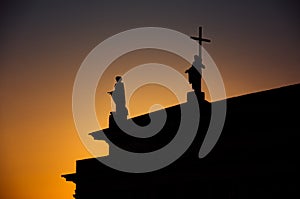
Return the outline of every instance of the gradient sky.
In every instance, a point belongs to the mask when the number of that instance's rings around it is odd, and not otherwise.
[[[19,199],[52,198],[71,199],[75,186],[59,176],[64,173],[71,173],[75,171],[75,160],[90,157],[78,137],[72,117],[72,88],[76,73],[87,54],[102,41],[115,34],[133,28],[151,26],[169,28],[190,35],[197,35],[197,29],[200,24],[204,27],[204,36],[210,38],[213,42],[204,46],[216,63],[223,77],[228,97],[264,90],[300,82],[299,52],[300,36],[300,8],[296,0],[256,0],[248,1],[230,0],[226,1],[216,0],[202,1],[180,0],[164,1],[159,0],[143,1],[128,1],[99,1],[9,1],[0,5],[0,28],[0,86],[1,90],[0,107],[0,198]],[[132,53],[115,61],[112,65],[103,84],[102,92],[113,87],[115,75],[124,72],[123,66],[131,67],[155,59],[172,66],[181,72],[188,67],[184,61],[172,62],[173,55],[150,51],[139,54]],[[175,104],[176,100],[165,101],[161,98],[150,99],[142,106],[141,102],[155,89],[159,90],[159,96],[172,96],[166,88],[157,88],[153,84],[137,92],[131,100],[129,107],[133,116],[147,111],[151,103],[161,103],[165,106]],[[109,97],[98,92],[96,106],[99,111],[99,121],[105,125],[110,106]],[[107,154],[107,146],[103,145],[103,154]]]

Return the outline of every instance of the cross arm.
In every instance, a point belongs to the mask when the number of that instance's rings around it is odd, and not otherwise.
[[[201,39],[202,41],[207,42],[211,42],[211,40],[209,39]]]
[[[191,36],[190,38],[196,40],[200,40],[198,39],[200,38],[196,37]]]
[[[211,42],[211,40],[197,37],[191,36],[190,38],[195,40],[198,41]]]

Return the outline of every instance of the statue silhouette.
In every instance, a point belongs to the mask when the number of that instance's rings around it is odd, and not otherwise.
[[[202,71],[205,67],[202,63],[201,58],[197,55],[194,56],[194,61],[191,67],[184,72],[187,73],[188,73],[188,80],[191,85],[192,83],[192,87],[195,92],[201,92],[201,87]]]
[[[126,104],[125,93],[124,84],[122,81],[122,77],[120,76],[116,76],[115,78],[116,82],[114,86],[114,91],[107,92],[112,96],[113,101],[115,102],[116,108],[116,114],[119,116],[125,117],[126,118],[128,114],[128,109],[127,111]]]

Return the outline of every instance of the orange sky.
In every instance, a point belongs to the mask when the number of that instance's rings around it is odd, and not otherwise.
[[[219,68],[224,80],[227,93],[229,97],[296,83],[300,83],[299,56],[299,41],[298,14],[292,4],[284,4],[285,1],[272,1],[272,7],[267,3],[249,4],[231,3],[224,5],[220,2],[197,4],[191,2],[187,5],[180,1],[164,2],[153,2],[149,5],[140,3],[114,6],[109,0],[106,4],[96,3],[92,4],[53,2],[44,3],[22,3],[15,5],[3,5],[0,11],[3,16],[1,20],[0,73],[0,156],[1,160],[0,171],[0,198],[19,199],[53,198],[64,199],[71,199],[75,188],[74,184],[65,182],[59,175],[75,172],[75,160],[90,157],[77,135],[72,116],[72,91],[76,73],[87,54],[103,40],[117,33],[134,27],[151,26],[171,28],[189,35],[196,35],[198,25],[204,25],[204,36],[212,39],[212,43],[205,46]],[[96,104],[98,119],[105,127],[110,107],[110,98],[105,92],[113,88],[115,75],[123,73],[130,68],[140,64],[156,61],[170,66],[182,73],[188,66],[185,61],[169,53],[153,50],[139,52],[133,52],[121,57],[112,64],[99,84],[96,97]],[[149,85],[138,90],[129,102],[129,110],[132,115],[143,113],[154,103],[161,103],[166,106],[177,103],[170,92],[165,88]],[[103,154],[107,154],[107,147],[103,145]],[[149,7],[156,11],[155,16]]]

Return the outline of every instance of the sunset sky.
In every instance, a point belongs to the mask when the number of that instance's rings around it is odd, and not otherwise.
[[[230,0],[226,1],[216,0],[181,0],[164,1],[160,0],[143,1],[139,0],[131,1],[125,0],[73,1],[10,1],[0,4],[0,84],[1,92],[0,97],[0,198],[15,199],[54,199],[71,199],[76,186],[60,177],[63,174],[75,172],[75,160],[91,157],[82,144],[76,131],[72,115],[72,90],[76,74],[82,62],[92,49],[110,36],[129,29],[141,27],[162,27],[176,30],[188,35],[198,35],[198,26],[203,26],[204,36],[211,39],[213,43],[205,44],[205,48],[214,60],[218,67],[224,80],[227,96],[231,97],[292,84],[300,83],[299,51],[300,39],[300,7],[296,0],[256,0],[248,1]],[[114,77],[137,65],[150,62],[159,62],[171,66],[183,74],[188,65],[185,61],[169,53],[155,50],[148,50],[137,52],[132,52],[116,60],[109,68],[97,89],[96,104],[98,119],[103,126],[107,125],[107,117],[110,110],[110,99],[106,92],[113,89]],[[169,90],[155,85],[148,85],[137,91],[129,103],[129,110],[132,116],[146,112],[153,103],[160,103],[165,106],[175,104],[176,100]],[[107,154],[107,147],[103,145],[103,154]]]

